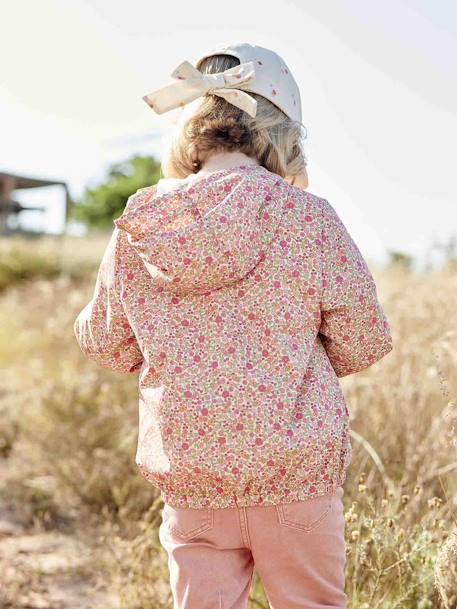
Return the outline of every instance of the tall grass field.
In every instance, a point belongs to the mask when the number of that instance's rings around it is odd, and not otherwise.
[[[29,240],[15,238],[0,240],[0,609],[156,609],[172,609],[166,554],[158,540],[162,503],[156,489],[141,476],[134,462],[137,437],[137,375],[120,375],[96,366],[81,354],[73,333],[73,320],[92,295],[97,268],[109,235],[93,237],[52,237]],[[346,586],[350,609],[457,609],[457,265],[453,261],[434,272],[415,273],[400,265],[372,269],[379,297],[393,330],[394,350],[370,368],[341,380],[350,413],[353,459],[347,474],[344,497],[347,547]],[[250,609],[269,608],[260,580],[255,576],[250,598]]]

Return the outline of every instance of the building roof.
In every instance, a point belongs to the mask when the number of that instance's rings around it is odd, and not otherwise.
[[[59,180],[43,179],[2,172],[0,172],[0,182],[4,180],[9,180],[13,179],[15,182],[15,189],[19,189],[32,188],[55,185],[61,185],[66,186],[66,182]]]

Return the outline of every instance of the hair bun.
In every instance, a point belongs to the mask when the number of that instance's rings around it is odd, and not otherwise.
[[[199,140],[206,143],[213,142],[214,146],[222,145],[228,149],[232,148],[238,148],[248,143],[251,137],[250,133],[246,126],[238,121],[233,117],[224,117],[226,118],[212,119],[206,123],[199,134]]]

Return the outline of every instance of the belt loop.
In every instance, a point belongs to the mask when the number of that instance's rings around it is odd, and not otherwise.
[[[246,509],[243,505],[242,507],[237,508],[239,517],[241,533],[242,539],[247,548],[251,549],[251,545],[249,536],[247,516]]]

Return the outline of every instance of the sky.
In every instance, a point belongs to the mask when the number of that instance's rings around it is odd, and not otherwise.
[[[278,5],[264,0],[231,0],[219,9],[214,1],[153,3],[145,0],[117,3],[107,0],[16,0],[3,7],[0,84],[0,171],[67,182],[72,198],[82,197],[85,188],[102,182],[110,163],[126,160],[133,154],[150,154],[161,160],[165,138],[171,128],[170,117],[153,113],[141,96],[172,82],[171,73],[184,59],[194,64],[202,54],[222,43],[245,41],[272,49],[284,59],[300,87],[306,132],[305,151],[308,160],[309,192],[329,200],[366,258],[384,264],[391,249],[425,260],[436,242],[444,243],[457,233],[455,150],[457,139],[457,4],[452,0],[386,0],[379,2],[360,0],[282,0]],[[63,191],[59,186],[15,192],[15,198],[27,204],[45,205],[49,211],[41,216],[28,212],[28,222],[51,233],[62,230]]]

